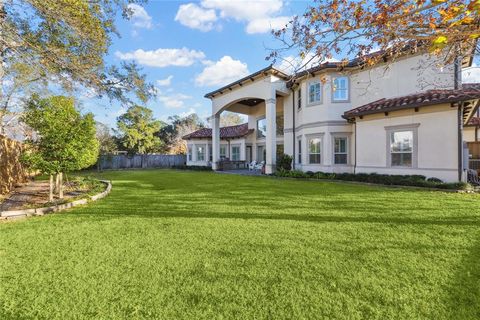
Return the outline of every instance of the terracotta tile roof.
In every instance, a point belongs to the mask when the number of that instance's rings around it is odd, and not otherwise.
[[[423,92],[395,98],[385,99],[381,99],[345,112],[343,118],[353,118],[357,116],[412,108],[423,106],[465,101],[469,100],[480,99],[480,84],[476,83],[474,84],[463,84],[462,89],[454,90],[430,90]]]
[[[255,129],[248,129],[248,123],[238,125],[223,127],[220,128],[220,139],[230,139],[243,137],[253,132]],[[198,130],[184,136],[182,138],[186,140],[198,138],[212,138],[212,128],[203,128]]]

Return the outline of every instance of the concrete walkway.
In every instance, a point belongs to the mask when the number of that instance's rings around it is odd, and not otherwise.
[[[259,176],[261,175],[261,171],[259,170],[238,169],[231,169],[233,170],[216,171],[217,173],[228,174],[233,174],[249,176]]]

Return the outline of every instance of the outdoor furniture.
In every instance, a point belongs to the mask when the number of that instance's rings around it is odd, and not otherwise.
[[[246,161],[240,160],[221,160],[220,163],[219,169],[222,170],[245,169],[246,169],[248,164]]]
[[[262,170],[263,166],[265,165],[265,161],[264,161],[260,162],[261,163],[255,165],[254,170]]]
[[[252,162],[248,164],[248,169],[251,171],[255,170],[256,166],[257,166],[257,162],[255,160],[253,161]]]

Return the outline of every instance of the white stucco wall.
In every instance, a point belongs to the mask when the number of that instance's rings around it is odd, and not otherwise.
[[[464,141],[469,142],[474,142],[479,140],[478,133],[475,127],[471,126],[467,127],[464,127],[463,132]],[[475,136],[477,132],[477,140]]]
[[[357,163],[356,172],[373,173],[371,172],[390,174],[420,174],[429,177],[435,177],[449,182],[458,181],[458,152],[457,147],[458,143],[457,128],[457,109],[453,108],[448,104],[421,108],[416,113],[413,109],[394,112],[390,112],[387,116],[380,114],[366,116],[362,119],[357,119]],[[387,162],[387,145],[389,140],[386,127],[399,126],[407,126],[410,125],[417,125],[418,134],[417,157],[417,168],[399,168],[391,167]]]

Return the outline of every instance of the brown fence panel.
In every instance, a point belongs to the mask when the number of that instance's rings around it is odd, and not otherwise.
[[[12,140],[0,134],[0,194],[4,194],[9,192],[17,183],[25,182],[28,176],[26,171],[22,165],[20,160],[21,160],[22,145],[20,142]]]
[[[174,166],[178,166],[185,165],[186,161],[186,155],[161,155],[149,154],[147,155],[106,155],[100,156],[97,163],[97,167],[101,170],[108,169],[119,169],[142,168],[170,168]]]

